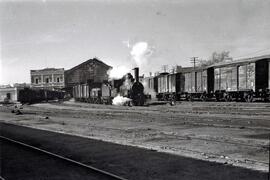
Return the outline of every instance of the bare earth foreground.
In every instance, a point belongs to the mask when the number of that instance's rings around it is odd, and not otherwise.
[[[141,147],[175,154],[210,161],[220,162],[267,172],[268,170],[269,156],[270,112],[270,103],[208,102],[183,102],[179,103],[175,106],[165,105],[161,105],[145,107],[127,107],[89,104],[83,103],[65,102],[61,103],[40,104],[24,106],[23,115],[16,115],[11,113],[11,107],[4,106],[0,106],[0,121],[15,124],[64,133],[77,135],[110,142]]]

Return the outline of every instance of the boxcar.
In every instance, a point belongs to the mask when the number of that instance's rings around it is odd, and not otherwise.
[[[214,68],[214,86],[215,96],[217,100],[225,99],[226,101],[239,100],[250,102],[254,100],[254,99],[269,100],[270,78],[270,68],[269,70],[270,55],[266,56],[263,56],[252,58],[236,60],[237,61],[219,63],[211,67]]]
[[[165,95],[167,92],[167,85],[168,87],[167,81],[167,77],[169,73],[160,73],[157,77],[157,96],[158,100],[165,100]]]
[[[157,96],[158,100],[172,100],[176,99],[177,93],[177,77],[178,77],[177,73],[162,73],[157,76]]]
[[[90,103],[101,104],[110,104],[111,102],[111,88],[109,84],[105,83],[99,83],[94,85],[84,84],[80,84],[73,87],[73,95],[76,101],[86,102]]]
[[[37,103],[45,101],[54,100],[59,100],[64,99],[65,92],[60,90],[55,90],[39,89],[23,88],[25,89],[20,89],[18,93],[18,101],[24,104],[24,103],[28,103],[32,104],[33,103]]]
[[[212,93],[213,91],[211,83],[212,83],[212,79],[211,76],[213,76],[212,72],[212,68],[204,67],[206,68],[194,68],[194,69],[184,73],[184,78],[185,76],[184,83],[184,90],[185,96],[187,100],[191,100],[195,98],[198,98],[202,100],[206,100],[207,98],[212,97]]]
[[[144,88],[144,92],[146,99],[150,99],[154,100],[156,99],[157,91],[157,87],[156,89],[157,85],[156,87],[155,84],[157,78],[153,76],[149,76],[151,77],[143,77],[141,80],[142,85],[143,83]]]

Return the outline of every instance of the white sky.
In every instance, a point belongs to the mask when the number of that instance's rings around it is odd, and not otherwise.
[[[141,41],[146,42],[153,50],[146,66],[141,67],[142,72],[158,71],[163,64],[189,66],[190,57],[195,56],[202,58],[208,58],[212,52],[226,50],[234,57],[245,56],[254,56],[258,54],[270,54],[270,0],[163,0],[117,0],[65,1],[61,0],[55,1],[2,1],[0,3],[0,36],[1,40],[0,53],[0,84],[4,84],[20,82],[30,82],[30,69],[38,69],[48,67],[63,68],[67,69],[96,56],[109,65],[113,66],[124,65],[129,66],[131,61],[130,50],[127,46],[128,42],[132,45]]]

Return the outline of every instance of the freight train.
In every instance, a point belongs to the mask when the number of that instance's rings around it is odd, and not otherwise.
[[[54,100],[63,100],[65,95],[65,92],[60,90],[56,91],[56,90],[36,89],[24,88],[25,89],[20,89],[18,92],[18,101],[22,103],[23,104],[28,103],[30,104],[37,103],[45,101]]]
[[[90,83],[80,84],[73,87],[73,96],[77,102],[78,101],[98,104],[112,104],[112,99],[118,95],[132,99],[131,100],[133,105],[138,106],[142,106],[145,102],[144,87],[140,81],[139,83],[139,68],[134,68],[135,74],[135,79],[133,79],[133,76],[129,73],[122,78],[120,79],[115,79],[107,82],[99,83]]]
[[[251,102],[258,99],[264,101],[270,101],[270,55],[236,60],[235,61],[223,62],[207,66],[192,68],[194,67],[188,67],[182,68],[176,72],[170,73],[165,72],[149,77],[144,77],[139,82],[139,69],[135,67],[135,81],[130,73],[124,78],[101,83],[95,86],[88,84],[84,84],[78,85],[73,88],[73,94],[76,100],[94,103],[111,104],[113,98],[119,94],[122,96],[132,99],[133,105],[143,105],[148,97],[155,98],[160,101],[199,100],[204,101],[208,100],[225,101],[242,101]]]
[[[183,99],[188,100],[192,100],[199,99],[203,101],[211,99],[218,101],[222,100],[227,101],[239,100],[249,102],[259,99],[263,101],[269,101],[270,97],[270,55],[265,55],[265,56],[243,59],[227,62],[223,62],[205,67],[189,68],[182,68],[179,72],[173,73],[160,73],[159,75],[147,78],[145,85],[147,90],[151,89],[155,92],[158,100],[179,100]]]

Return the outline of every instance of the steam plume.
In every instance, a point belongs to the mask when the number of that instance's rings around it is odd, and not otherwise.
[[[118,94],[113,100],[112,104],[114,105],[121,106],[125,105],[132,100],[126,97],[121,96]]]
[[[153,48],[150,48],[147,42],[136,42],[138,43],[134,44],[130,53],[133,59],[138,67],[142,67],[142,65],[146,65],[148,58],[152,55],[153,51]]]
[[[115,67],[108,71],[109,78],[112,79],[119,79],[121,78],[131,70],[125,66],[118,66],[116,67]]]
[[[113,67],[113,69],[109,70],[108,73],[110,79],[117,79],[121,78],[129,72],[130,72],[133,67],[134,69],[134,66],[141,68],[146,66],[149,58],[152,54],[154,50],[154,48],[149,46],[147,42],[138,42],[133,45],[131,45],[129,41],[123,41],[123,45],[124,44],[129,48],[131,48],[130,55],[131,55],[130,66],[123,66]]]

